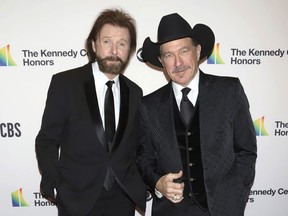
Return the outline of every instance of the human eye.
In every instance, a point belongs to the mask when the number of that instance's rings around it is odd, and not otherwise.
[[[182,54],[185,54],[189,52],[191,50],[188,48],[183,48],[181,51]]]
[[[111,44],[111,41],[108,39],[103,39],[102,43],[107,46]]]
[[[171,59],[173,57],[172,53],[166,53],[163,55],[164,59]]]
[[[123,48],[127,47],[127,42],[123,41],[119,43],[119,47]]]

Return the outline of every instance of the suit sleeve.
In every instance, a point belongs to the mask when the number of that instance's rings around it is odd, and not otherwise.
[[[236,96],[238,99],[236,105],[236,111],[234,121],[234,139],[233,137],[234,145],[234,149],[236,156],[236,162],[237,170],[242,178],[245,186],[251,187],[253,183],[255,175],[255,164],[257,156],[256,136],[254,127],[250,113],[249,108],[249,103],[247,98],[244,92],[244,90],[239,80],[238,79],[236,90]]]
[[[58,161],[60,144],[64,126],[65,122],[65,115],[67,115],[67,110],[66,105],[67,95],[65,95],[65,91],[67,91],[60,80],[54,75],[52,78],[49,88],[47,96],[46,104],[43,115],[41,128],[36,138],[35,146],[39,169],[42,176],[41,183],[40,182],[41,193],[47,198],[54,197],[54,188],[56,187],[59,174],[58,173]]]
[[[154,192],[155,188],[155,186],[157,182],[161,176],[160,172],[157,167],[156,158],[156,152],[151,134],[151,132],[148,127],[149,127],[149,125],[146,120],[145,107],[142,102],[140,109],[140,122],[139,143],[137,151],[137,164],[139,171],[143,178],[145,182],[148,186],[151,191]]]

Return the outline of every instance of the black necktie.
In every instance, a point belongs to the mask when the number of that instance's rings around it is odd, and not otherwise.
[[[106,84],[108,88],[106,91],[104,105],[104,110],[105,128],[105,133],[107,141],[109,153],[111,150],[112,144],[115,132],[115,118],[114,103],[114,99],[112,90],[112,86],[114,82],[115,81],[108,81]]]
[[[187,124],[188,124],[192,115],[194,111],[194,107],[190,100],[189,100],[187,96],[191,89],[187,87],[186,87],[181,90],[182,92],[182,98],[180,104],[180,111],[183,118]]]
[[[115,132],[115,118],[114,103],[114,99],[112,90],[112,86],[114,82],[115,81],[109,81],[105,84],[109,87],[106,91],[104,104],[104,108],[105,128],[105,132],[107,143],[107,147],[110,153],[111,149],[113,140]],[[114,182],[114,176],[111,168],[109,165],[107,172],[104,184],[105,189],[108,191],[111,189]]]

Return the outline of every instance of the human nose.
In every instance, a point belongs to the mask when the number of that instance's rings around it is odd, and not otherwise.
[[[178,66],[182,65],[183,64],[183,60],[182,60],[181,56],[176,54],[175,57],[175,65]]]
[[[117,55],[118,53],[118,48],[117,44],[112,44],[111,49],[111,51],[113,55]]]

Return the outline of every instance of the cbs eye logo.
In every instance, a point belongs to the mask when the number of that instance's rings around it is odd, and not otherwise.
[[[138,48],[137,55],[136,53],[137,58],[140,62],[144,63],[144,61],[142,57],[142,48],[140,48],[139,50]]]

